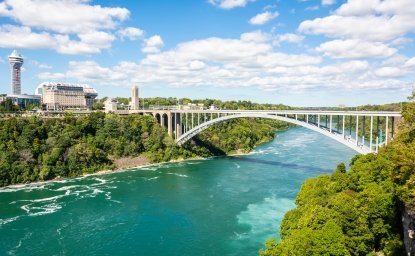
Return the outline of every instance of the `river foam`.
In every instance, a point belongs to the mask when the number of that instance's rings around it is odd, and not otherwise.
[[[270,238],[268,234],[275,234],[275,238],[277,236],[279,228],[278,223],[280,223],[285,213],[289,210],[295,207],[292,199],[283,198],[279,198],[275,196],[264,198],[263,201],[257,203],[249,204],[247,207],[247,209],[241,212],[236,216],[239,224],[249,226],[249,232],[246,233],[246,236],[240,236],[239,239],[245,238],[254,239],[260,242],[262,242]]]

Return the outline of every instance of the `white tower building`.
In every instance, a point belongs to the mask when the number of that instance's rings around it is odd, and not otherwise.
[[[23,64],[24,63],[23,58],[16,50],[14,50],[9,57],[9,62],[11,66],[11,93],[14,95],[20,95],[21,93],[21,68]]]
[[[137,86],[133,86],[132,88],[131,103],[130,101],[131,110],[139,110],[139,90]]]

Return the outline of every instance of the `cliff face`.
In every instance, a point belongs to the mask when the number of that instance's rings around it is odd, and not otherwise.
[[[406,250],[408,256],[415,256],[415,211],[412,211],[405,207],[402,214],[402,219],[404,238],[404,242]]]

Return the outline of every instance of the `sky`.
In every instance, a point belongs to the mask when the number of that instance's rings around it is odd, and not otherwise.
[[[415,4],[413,0],[167,0],[0,0],[0,93],[10,93],[10,68],[7,57],[16,48],[23,56],[22,93],[32,94],[40,83],[49,81],[88,84],[97,89],[100,97],[129,97],[131,86],[136,85],[140,87],[140,97],[175,97],[196,99],[213,98],[225,100],[248,100],[261,103],[280,103],[296,106],[326,106],[376,104],[405,101],[415,87],[415,64]]]

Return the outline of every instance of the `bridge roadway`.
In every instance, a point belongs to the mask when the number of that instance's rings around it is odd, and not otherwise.
[[[277,120],[295,124],[320,133],[349,147],[362,154],[377,152],[379,147],[387,144],[395,135],[401,116],[399,112],[369,111],[329,111],[307,110],[226,110],[192,109],[150,109],[148,110],[122,110],[116,111],[117,114],[124,115],[132,114],[151,115],[156,118],[160,125],[166,128],[169,135],[176,139],[177,145],[182,145],[199,133],[213,125],[234,119],[243,118],[263,118]]]

